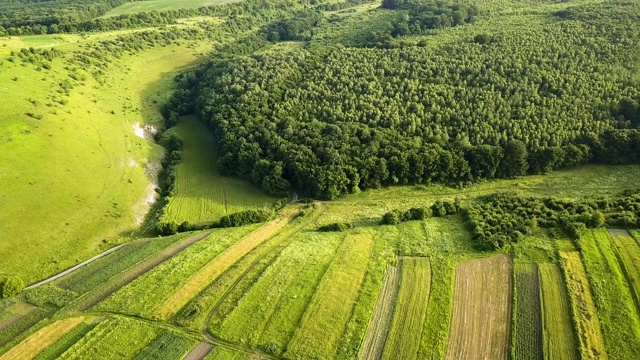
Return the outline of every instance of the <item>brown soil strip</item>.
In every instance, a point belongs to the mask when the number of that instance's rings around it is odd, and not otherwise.
[[[393,312],[399,288],[399,274],[398,267],[391,267],[387,272],[384,283],[376,303],[373,315],[368,328],[359,359],[375,360],[381,358],[384,347],[390,327]]]
[[[454,295],[454,302],[450,334],[446,359],[453,360],[463,359],[467,360],[484,359],[500,360],[509,358],[509,350],[513,292],[512,281],[512,261],[509,255],[504,254],[491,257],[463,262],[457,265]]]
[[[207,356],[210,353],[214,346],[212,344],[205,342],[201,342],[193,348],[183,359],[184,360],[200,360]]]
[[[168,259],[197,242],[207,237],[211,233],[208,232],[195,235],[182,240],[166,249],[154,256],[132,267],[117,275],[111,280],[104,284],[94,289],[71,304],[67,311],[84,311],[92,307],[109,296],[111,294],[123,287],[143,274],[147,272]]]

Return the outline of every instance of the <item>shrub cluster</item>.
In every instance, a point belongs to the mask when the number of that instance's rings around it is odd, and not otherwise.
[[[330,224],[324,225],[318,228],[318,231],[325,232],[330,232],[343,231],[354,228],[354,227],[351,223],[337,222],[336,223],[332,223]]]
[[[559,228],[565,231],[568,236],[575,239],[579,238],[584,228],[607,227],[637,228],[640,215],[640,192],[628,192],[616,198],[600,198],[575,201],[552,198],[523,197],[512,193],[505,193],[495,194],[485,197],[482,204],[467,207],[464,213],[471,227],[477,247],[484,250],[492,250],[501,248],[507,244],[518,241],[537,227],[548,228]]]
[[[381,223],[385,225],[393,225],[412,220],[422,220],[431,216],[440,217],[448,215],[452,215],[458,213],[460,206],[457,200],[454,202],[443,200],[438,200],[429,207],[425,207],[411,208],[405,211],[397,210],[393,210],[384,214]]]
[[[261,210],[247,210],[240,212],[224,216],[220,220],[220,227],[234,227],[263,222],[270,220],[274,217],[274,211],[265,210],[259,209]]]
[[[24,281],[18,276],[0,275],[0,298],[6,299],[14,296],[21,292],[25,285]]]

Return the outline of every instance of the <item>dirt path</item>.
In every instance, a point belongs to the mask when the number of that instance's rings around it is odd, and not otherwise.
[[[363,360],[372,360],[381,358],[384,347],[391,324],[394,307],[399,289],[399,274],[398,267],[391,267],[388,271],[386,275],[383,287],[377,300],[372,318],[369,325],[359,358]]]
[[[211,351],[213,349],[214,345],[211,344],[206,342],[201,342],[193,348],[183,359],[184,360],[200,360],[207,356]]]
[[[92,290],[71,304],[67,311],[85,311],[103,300],[111,294],[123,287],[141,275],[152,269],[156,266],[167,260],[188,247],[208,236],[211,232],[205,232],[186,238],[167,248],[153,257],[139,263],[119,274],[115,278]]]
[[[116,246],[87,260],[64,271],[60,273],[49,278],[34,284],[27,287],[23,290],[26,290],[38,287],[54,281],[76,270],[97,260],[117,250],[127,244],[123,244]]]

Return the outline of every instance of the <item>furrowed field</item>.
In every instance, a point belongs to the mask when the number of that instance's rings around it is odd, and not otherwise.
[[[349,1],[229,0],[68,0],[56,2],[22,0],[0,3],[0,360],[26,359],[297,360],[315,359],[374,360],[640,359],[640,140],[639,41],[640,5],[620,0],[558,2],[488,0],[455,2],[422,0]]]

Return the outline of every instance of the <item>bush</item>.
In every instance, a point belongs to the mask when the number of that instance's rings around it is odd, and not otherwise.
[[[387,213],[383,216],[381,224],[388,225],[395,225],[400,223],[401,222],[401,218],[400,213],[396,210]]]
[[[328,224],[320,227],[319,226],[318,231],[325,232],[345,231],[346,230],[351,229],[354,227],[352,224],[348,223],[337,222],[337,223]]]
[[[166,236],[175,234],[178,232],[179,226],[174,222],[162,222],[157,224],[157,232],[162,235]]]
[[[18,294],[25,287],[25,283],[20,277],[16,276],[2,276],[0,279],[0,298],[4,298],[4,299],[12,297]]]
[[[274,214],[273,211],[261,210],[246,210],[241,212],[235,213],[225,216],[220,219],[220,227],[234,227],[263,222],[267,221],[273,218]]]

